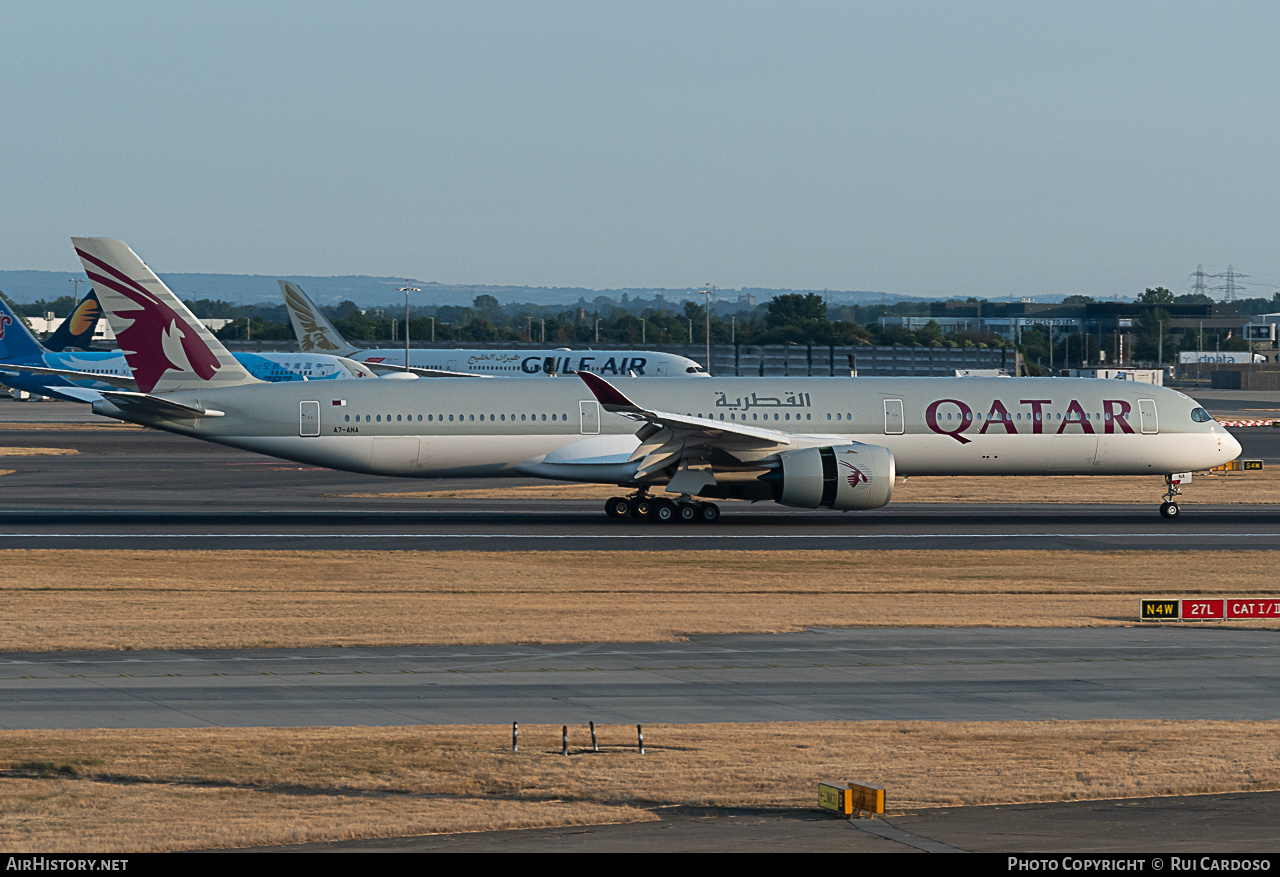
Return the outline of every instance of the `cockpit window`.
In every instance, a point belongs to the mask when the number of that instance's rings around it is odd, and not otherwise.
[[[1198,423],[1211,422],[1215,420],[1205,408],[1199,407],[1193,410],[1191,414],[1192,420]]]

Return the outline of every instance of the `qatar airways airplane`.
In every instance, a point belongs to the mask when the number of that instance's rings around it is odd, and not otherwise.
[[[103,391],[93,410],[99,414],[285,459],[343,470],[403,477],[501,477],[521,474],[559,480],[618,485],[631,491],[605,503],[610,517],[643,516],[656,520],[715,521],[721,514],[713,499],[769,500],[793,507],[842,510],[875,509],[889,503],[896,475],[1153,475],[1167,484],[1160,512],[1169,519],[1179,515],[1175,499],[1189,472],[1223,464],[1240,455],[1240,444],[1193,399],[1170,389],[1131,382],[1090,379],[996,378],[711,378],[703,380],[608,380],[580,371],[581,380],[521,381],[416,379],[266,384],[257,380],[222,347],[127,245],[111,238],[72,238],[137,381],[138,392]]]
[[[706,377],[706,370],[695,361],[679,355],[649,351],[576,351],[568,348],[550,349],[442,349],[412,348],[408,352],[403,348],[360,349],[348,343],[300,287],[291,281],[278,280],[301,351],[338,355],[380,370],[410,371],[423,376],[469,377],[488,376],[521,378],[568,375],[583,371],[604,375],[646,377]]]

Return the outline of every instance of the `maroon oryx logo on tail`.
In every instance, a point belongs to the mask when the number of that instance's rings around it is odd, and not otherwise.
[[[869,484],[869,478],[862,470],[850,463],[841,460],[839,464],[852,471],[847,477],[847,482],[851,488],[858,486],[858,484],[863,483]]]
[[[119,310],[119,316],[134,320],[129,327],[118,334],[118,340],[125,353],[140,390],[149,394],[167,371],[190,372],[207,381],[213,378],[222,364],[191,325],[171,307],[123,272],[77,248],[77,252],[84,261],[100,268],[105,274],[87,271],[90,280],[123,295],[140,306],[137,310]],[[185,358],[186,364],[174,362],[171,356]]]

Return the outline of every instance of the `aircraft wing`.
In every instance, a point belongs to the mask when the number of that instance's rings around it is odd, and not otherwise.
[[[673,471],[666,491],[696,494],[701,488],[715,483],[711,463],[713,455],[726,455],[739,465],[763,471],[777,467],[776,454],[790,448],[801,448],[841,441],[838,437],[788,433],[782,431],[649,409],[634,402],[606,380],[595,374],[579,371],[577,375],[585,382],[604,410],[644,423],[636,433],[642,444],[630,455],[630,462],[639,462],[633,478],[638,481],[652,480],[666,471]]]
[[[42,375],[60,376],[73,381],[95,381],[121,389],[137,391],[138,387],[136,382],[132,376],[102,374],[70,369],[61,369],[43,366],[13,364],[0,367],[0,374],[9,374],[28,373]]]

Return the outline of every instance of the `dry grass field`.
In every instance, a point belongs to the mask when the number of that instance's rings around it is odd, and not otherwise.
[[[610,552],[158,551],[13,550],[0,552],[0,651],[281,647],[538,642],[671,641],[693,634],[795,631],[807,627],[908,626],[1111,626],[1135,623],[1141,596],[1275,596],[1274,552],[1081,552],[1064,564],[1062,553],[1046,551],[668,551],[630,555],[644,573],[620,566]],[[1218,622],[1235,626],[1280,627],[1278,620]]]
[[[509,726],[0,732],[0,846],[13,851],[176,850],[654,819],[654,809],[675,805],[814,809],[818,779],[854,779],[886,787],[890,813],[930,806],[1109,798],[1280,789],[1280,722],[1089,722],[951,723],[897,722],[645,726],[646,755],[634,751],[634,726],[600,726],[602,753],[590,753],[586,728],[571,728],[571,755],[559,754],[559,727],[521,726],[521,752],[511,754]]]
[[[79,453],[76,449],[43,447],[8,447],[0,446],[0,456],[50,456],[75,455]]]
[[[78,431],[107,429],[108,430],[143,430],[148,428],[139,425],[101,419],[88,421],[42,422],[7,421],[0,421],[0,431],[14,430],[19,431]]]

